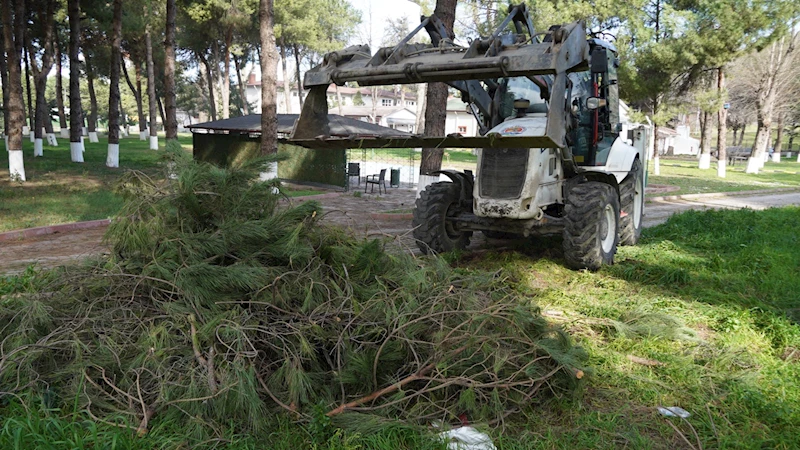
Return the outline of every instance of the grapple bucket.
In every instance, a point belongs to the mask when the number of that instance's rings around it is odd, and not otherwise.
[[[589,49],[583,24],[578,22],[550,29],[539,43],[524,5],[511,6],[508,17],[490,38],[474,40],[469,47],[456,46],[436,16],[424,17],[420,25],[395,47],[382,48],[372,57],[368,46],[358,46],[327,54],[322,64],[306,72],[304,83],[310,90],[289,142],[309,148],[410,147],[565,147],[567,73],[588,69]],[[500,78],[520,76],[535,79],[549,96],[546,131],[542,136],[507,136],[493,135],[476,137],[446,136],[397,136],[388,128],[386,134],[377,136],[331,136],[328,120],[327,90],[330,84],[342,85],[349,81],[364,86],[444,82],[461,90],[464,98],[475,106],[479,113],[486,117],[495,115],[497,104],[485,87],[495,85]],[[424,27],[430,36],[433,44],[409,44],[410,39]],[[510,36],[502,33],[512,22],[517,34]]]

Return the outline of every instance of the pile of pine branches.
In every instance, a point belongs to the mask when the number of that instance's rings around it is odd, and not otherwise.
[[[232,423],[242,431],[256,432],[277,409],[302,420],[321,407],[330,418],[345,412],[363,412],[415,422],[435,420],[454,421],[463,413],[473,421],[497,422],[546,396],[568,390],[580,376],[581,351],[572,346],[561,330],[545,323],[528,299],[520,298],[499,275],[452,269],[440,258],[417,259],[410,255],[385,253],[381,242],[358,240],[340,230],[316,224],[322,209],[310,202],[294,206],[282,201],[273,184],[256,181],[264,160],[235,169],[223,169],[174,156],[169,175],[159,180],[131,171],[119,186],[128,201],[106,235],[113,252],[109,257],[57,270],[35,296],[7,296],[0,303],[0,383],[6,393],[38,392],[55,406],[77,404],[94,418],[146,432],[155,420],[175,420],[199,440]]]

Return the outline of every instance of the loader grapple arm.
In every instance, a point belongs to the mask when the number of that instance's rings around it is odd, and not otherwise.
[[[339,86],[352,81],[364,86],[445,82],[461,91],[464,99],[475,105],[477,111],[493,125],[502,121],[492,104],[497,80],[512,77],[547,77],[549,81],[543,90],[549,97],[545,135],[527,139],[537,147],[565,147],[567,118],[566,102],[567,76],[570,72],[588,69],[589,49],[583,24],[578,22],[550,29],[541,43],[537,38],[524,4],[511,7],[507,18],[490,38],[474,40],[469,47],[456,46],[436,16],[423,17],[421,24],[396,46],[382,48],[372,57],[367,46],[350,47],[341,51],[327,54],[320,65],[306,72],[304,83],[310,91],[289,142],[313,148],[321,148],[342,145],[342,138],[330,138],[327,123],[327,87],[333,83]],[[407,145],[411,142],[383,137],[360,138],[354,135],[350,140],[355,146],[380,147]],[[480,147],[474,139],[484,140],[488,143],[496,143],[498,137],[449,139],[438,136],[438,146]],[[428,31],[433,44],[408,44],[414,35],[424,28]],[[513,22],[515,34],[510,36],[502,32]],[[427,144],[431,137],[416,137],[420,144]],[[489,128],[484,123],[482,133]]]

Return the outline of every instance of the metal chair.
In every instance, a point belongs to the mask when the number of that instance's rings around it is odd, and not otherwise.
[[[367,187],[371,185],[371,189],[370,193],[374,193],[374,186],[378,184],[379,190],[379,196],[381,193],[381,185],[383,188],[384,193],[386,193],[386,182],[385,177],[386,173],[386,169],[381,169],[380,174],[368,175],[365,179],[365,192],[366,194]]]
[[[360,187],[360,163],[354,163],[352,162],[348,164],[347,172],[348,188],[350,184],[350,177],[357,177],[358,185]]]

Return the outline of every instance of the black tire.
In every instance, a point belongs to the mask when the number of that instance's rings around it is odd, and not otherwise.
[[[598,270],[603,264],[612,265],[619,238],[619,199],[615,188],[610,185],[599,182],[587,182],[575,186],[569,191],[564,209],[565,227],[563,233],[563,250],[567,265],[574,269],[588,269],[593,271]]]
[[[438,182],[430,185],[421,193],[420,197],[416,200],[412,224],[414,228],[413,235],[421,251],[426,254],[431,252],[440,253],[456,250],[464,249],[468,246],[472,235],[472,231],[464,231],[456,229],[451,222],[446,221],[446,217],[454,217],[462,212],[459,202],[461,188],[458,185],[450,182]]]
[[[644,211],[644,177],[643,166],[639,158],[635,159],[629,174],[620,185],[620,201],[622,213],[620,220],[620,232],[619,245],[635,245],[638,243],[642,229],[642,219]]]

